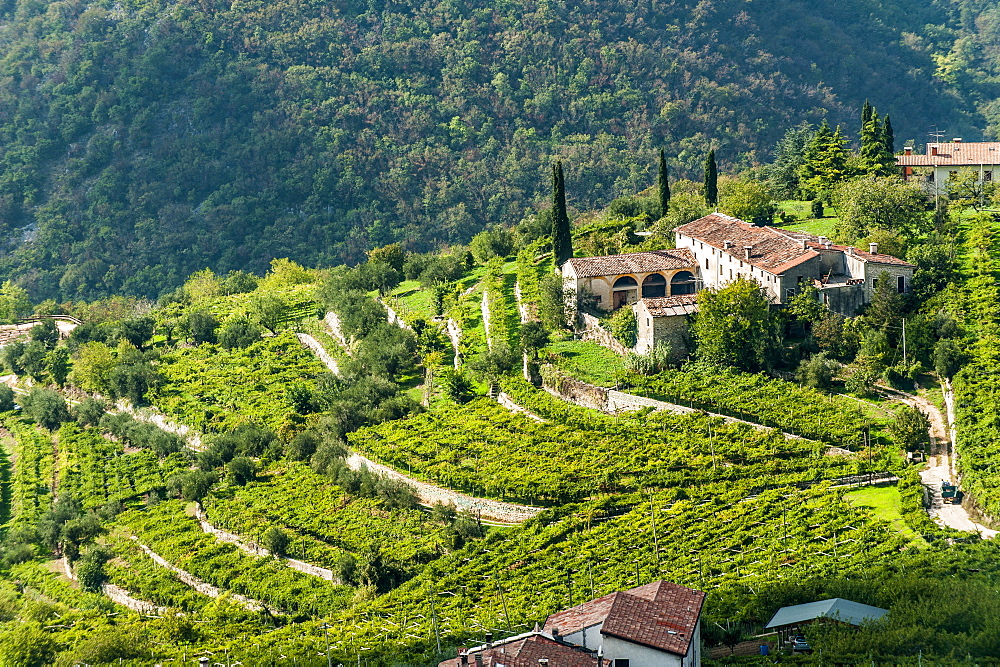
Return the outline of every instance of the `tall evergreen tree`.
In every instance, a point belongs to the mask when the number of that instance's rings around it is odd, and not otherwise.
[[[889,155],[895,156],[895,145],[894,134],[889,115],[886,114],[883,126],[882,132],[884,143]]]
[[[664,150],[661,148],[659,156],[658,190],[660,209],[660,218],[666,216],[669,208],[670,192],[668,178],[668,172]]]
[[[863,134],[865,130],[866,125],[870,122],[874,109],[870,103],[868,99],[866,99],[862,108],[861,115],[861,133]]]
[[[561,161],[557,161],[553,166],[553,192],[552,217],[553,221],[552,238],[554,258],[558,267],[573,256],[572,241],[569,218],[567,213],[563,170]]]
[[[718,200],[718,175],[717,166],[714,149],[711,149],[705,161],[704,192],[706,204],[711,207],[716,207]]]
[[[799,170],[800,186],[812,197],[828,197],[833,186],[847,177],[849,154],[846,147],[846,141],[841,135],[839,126],[836,131],[831,129],[825,119],[806,147],[803,156],[803,162]]]
[[[860,141],[859,162],[864,173],[874,176],[887,176],[895,173],[895,160],[892,153],[887,149],[887,143],[883,127],[880,123],[876,108],[872,107],[868,113],[868,120],[863,127]]]

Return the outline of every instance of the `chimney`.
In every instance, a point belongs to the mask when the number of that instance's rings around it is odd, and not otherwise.
[[[199,667],[206,667],[210,664],[210,660],[209,658],[205,656],[201,656],[199,659]]]
[[[485,637],[485,644],[487,648],[488,649],[492,647],[493,637],[492,632],[486,632]]]
[[[873,243],[869,243],[869,253],[874,254],[878,254],[878,243],[871,242]]]
[[[548,667],[549,661],[548,659],[543,657],[538,659],[538,663],[540,667]]]
[[[903,152],[904,150],[904,155],[912,155],[912,152],[913,148],[908,146],[903,148]]]
[[[854,256],[854,250],[855,250],[853,246],[847,248],[846,253],[851,256]]]
[[[551,632],[552,636],[555,640],[560,641],[561,639],[560,632],[558,628],[553,628]]]
[[[819,236],[818,239],[819,243],[825,245],[827,241],[827,237],[825,236]]]
[[[460,657],[460,665],[468,665],[468,654],[464,652],[460,652],[459,659]]]
[[[746,261],[749,261],[750,259],[751,254],[752,246],[744,246],[743,248],[744,252],[744,256]]]
[[[960,137],[956,137],[958,138],[953,138],[953,142],[956,143],[962,143],[963,139]]]
[[[733,243],[732,241],[728,240],[724,240],[723,243],[723,248],[728,250],[732,247]]]
[[[807,239],[804,238],[800,240],[801,248],[802,250],[806,250],[808,247],[808,243]]]
[[[475,663],[478,667],[482,667],[483,663],[483,658],[481,653],[477,653],[475,656]]]
[[[933,156],[937,156],[938,154],[938,147],[936,144],[932,145],[931,146],[931,153],[929,153]]]
[[[823,245],[827,249],[825,250],[830,250],[832,246],[832,242],[828,239],[826,240],[825,240]]]

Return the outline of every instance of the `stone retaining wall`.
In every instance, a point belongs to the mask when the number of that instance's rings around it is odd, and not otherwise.
[[[264,557],[273,555],[269,550],[252,542],[244,542],[240,536],[218,528],[211,524],[201,506],[196,504],[195,515],[203,531],[214,536],[220,541],[232,544],[244,551],[251,554]],[[342,583],[336,578],[331,570],[291,558],[277,557],[284,561],[292,569],[338,584]]]
[[[579,332],[581,339],[594,342],[608,348],[620,355],[624,356],[630,351],[615,339],[611,332],[604,328],[597,317],[582,312],[580,316],[583,322],[583,330]]]
[[[398,313],[380,298],[378,301],[387,311],[387,316],[388,322],[406,330],[412,331],[412,329]]]
[[[102,593],[113,602],[134,611],[144,614],[152,614],[161,615],[165,613],[168,608],[159,606],[147,601],[139,600],[131,596],[127,590],[116,585],[105,582],[102,586]]]
[[[301,333],[296,334],[299,341],[313,352],[330,371],[335,375],[339,375],[339,366],[337,362],[322,345],[321,343],[309,334]]]
[[[365,468],[377,474],[401,481],[413,487],[421,503],[428,506],[438,503],[454,505],[458,510],[467,510],[485,519],[503,523],[520,523],[537,515],[543,508],[528,506],[474,497],[413,479],[389,467],[376,463],[353,451],[346,460],[347,465],[354,470]]]
[[[182,582],[193,588],[198,592],[209,597],[217,598],[223,593],[219,588],[205,582],[168,562],[147,546],[141,543],[136,536],[130,536],[146,554],[159,565],[175,573]],[[275,615],[281,615],[279,611],[267,607],[263,603],[248,597],[230,591],[228,595],[236,602],[250,611],[261,611],[267,608],[269,612]]]
[[[546,420],[542,418],[514,402],[512,398],[504,392],[500,391],[496,398],[497,402],[502,406],[513,412],[523,414],[533,420],[544,423]]]
[[[460,350],[460,346],[462,331],[457,322],[451,318],[447,319],[446,333],[451,341],[454,352],[454,368],[457,370],[461,368],[462,363],[462,359]]]

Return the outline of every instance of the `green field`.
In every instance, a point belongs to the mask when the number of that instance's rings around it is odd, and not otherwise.
[[[901,512],[901,501],[899,491],[893,486],[873,486],[860,489],[847,493],[843,496],[855,507],[863,507],[871,509],[876,517],[889,523],[898,534],[918,545],[924,547],[929,545],[920,535],[907,525]]]

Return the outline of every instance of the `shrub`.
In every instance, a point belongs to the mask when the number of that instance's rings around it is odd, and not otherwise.
[[[817,198],[811,201],[811,214],[813,218],[823,218],[825,213],[824,208],[824,203],[822,199]]]
[[[802,360],[796,372],[796,380],[805,386],[818,389],[826,389],[831,386],[836,372],[836,364],[823,353],[813,355],[808,359]]]
[[[22,406],[26,415],[41,426],[50,430],[55,430],[63,423],[72,419],[64,399],[56,392],[38,387],[33,387],[29,393],[23,398]]]
[[[287,534],[276,526],[271,526],[265,533],[263,537],[263,544],[266,549],[276,556],[283,556],[286,554],[289,542]]]
[[[15,409],[14,391],[7,385],[5,384],[0,384],[0,412],[7,412]]]
[[[631,308],[627,306],[621,308],[612,316],[609,324],[611,333],[615,339],[627,348],[634,347],[636,343],[637,327],[637,320],[635,314]]]

